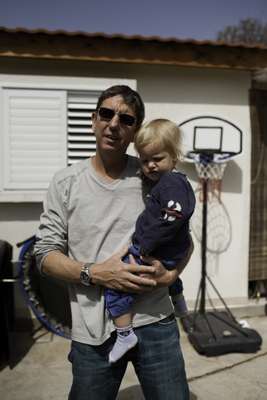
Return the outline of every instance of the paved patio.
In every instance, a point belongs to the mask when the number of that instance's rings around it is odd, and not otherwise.
[[[263,339],[263,345],[259,352],[252,354],[231,354],[208,358],[200,355],[191,347],[186,334],[181,327],[181,343],[184,354],[191,395],[191,399],[206,400],[267,400],[267,320],[266,316],[247,318],[250,327],[258,331]],[[67,358],[69,346],[69,340],[42,331],[43,335],[39,337],[26,355],[12,370],[6,367],[0,372],[0,400],[63,400],[67,399],[71,378],[71,370]],[[118,400],[142,400],[143,398],[139,385],[131,365],[129,365],[118,396]]]

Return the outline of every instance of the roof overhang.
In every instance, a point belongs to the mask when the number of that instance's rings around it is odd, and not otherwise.
[[[91,34],[76,32],[55,31],[51,32],[43,30],[9,29],[0,27],[0,58],[5,57],[76,60],[148,64],[171,65],[212,68],[237,69],[254,71],[267,67],[267,47],[261,46],[234,45],[218,42],[186,40],[178,40],[174,38],[165,39],[157,37],[150,37],[115,35],[106,35],[101,33]]]

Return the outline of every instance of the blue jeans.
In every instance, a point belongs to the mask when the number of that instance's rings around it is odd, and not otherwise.
[[[179,332],[176,321],[173,315],[158,322],[138,328],[135,328],[135,332],[138,337],[138,342],[137,346],[129,351],[124,357],[114,364],[108,364],[108,355],[115,341],[115,334],[103,344],[99,346],[92,346],[76,342],[72,342],[71,351],[69,355],[69,359],[72,363],[73,381],[68,400],[115,400],[123,377],[127,366],[128,360],[132,362],[141,385],[144,395],[147,400],[189,400],[189,391],[185,372],[183,356],[181,350],[179,340]]]

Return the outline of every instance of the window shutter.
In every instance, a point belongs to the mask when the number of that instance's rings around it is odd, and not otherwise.
[[[66,92],[62,91],[44,90],[4,89],[4,130],[6,134],[4,136],[4,189],[16,190],[15,189],[33,190],[46,189],[54,172],[62,167],[66,166]]]
[[[95,154],[96,146],[95,136],[92,130],[92,114],[95,110],[97,102],[100,92],[96,91],[89,92],[68,92],[68,157],[67,155],[68,165],[70,165],[81,160],[92,156]]]

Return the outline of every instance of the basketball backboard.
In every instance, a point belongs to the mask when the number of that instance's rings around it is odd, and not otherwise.
[[[210,116],[201,116],[189,119],[183,122],[178,126],[181,128],[183,139],[183,153],[186,161],[192,161],[189,155],[193,153],[202,154],[228,154],[230,159],[242,152],[242,131],[234,124],[222,118]]]

